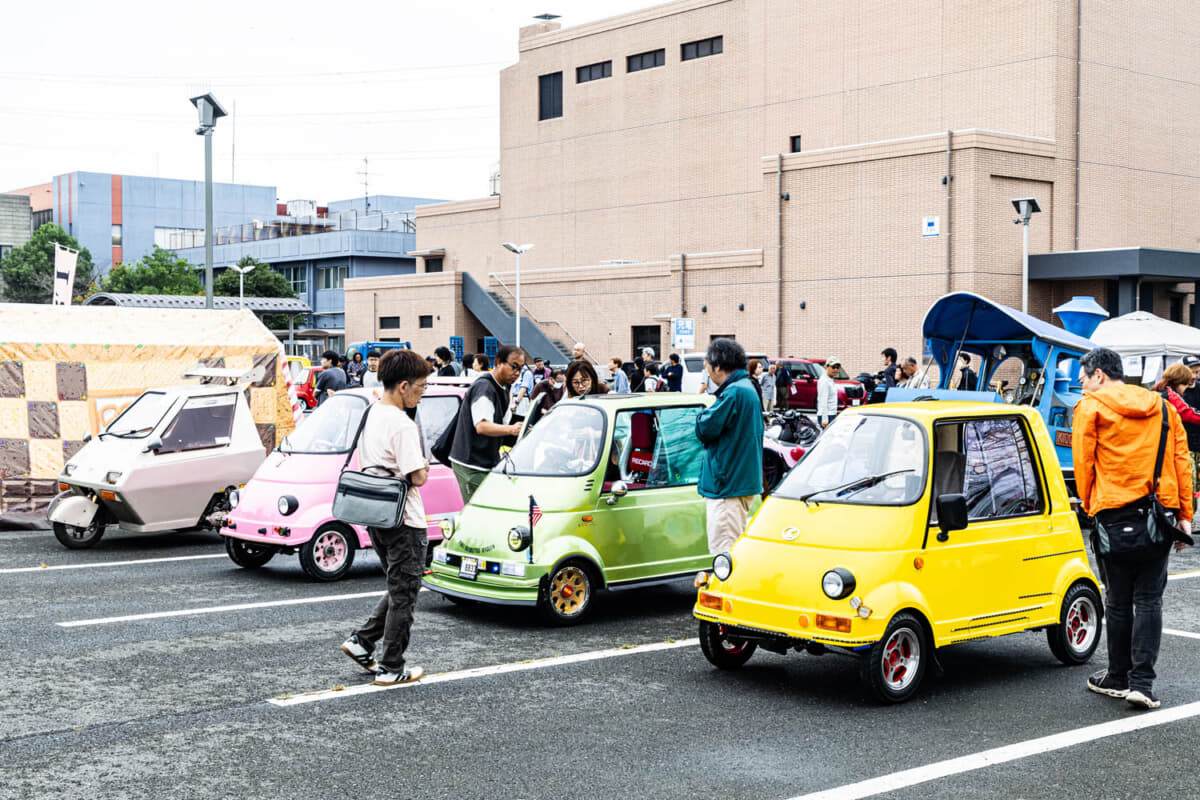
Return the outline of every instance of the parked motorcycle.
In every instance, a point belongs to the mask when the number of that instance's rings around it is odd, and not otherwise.
[[[818,424],[805,414],[797,410],[774,411],[765,418],[763,458],[764,493],[771,493],[785,475],[800,459],[820,434],[821,430]]]

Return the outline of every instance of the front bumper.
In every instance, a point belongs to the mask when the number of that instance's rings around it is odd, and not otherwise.
[[[438,593],[485,603],[502,605],[537,606],[542,582],[546,575],[547,567],[527,563],[524,578],[517,578],[486,571],[481,567],[474,580],[460,577],[457,565],[448,565],[434,561],[424,579],[425,586]],[[489,564],[498,563],[490,559]]]
[[[693,618],[722,625],[734,635],[741,635],[745,638],[775,638],[801,645],[812,643],[854,651],[865,650],[882,638],[888,620],[873,614],[864,620],[845,603],[845,607],[812,609],[771,604],[728,593],[719,588],[705,587],[700,591],[721,597],[731,605],[728,610],[718,610],[700,605],[699,600],[693,609]],[[818,615],[851,620],[849,633],[816,626]]]

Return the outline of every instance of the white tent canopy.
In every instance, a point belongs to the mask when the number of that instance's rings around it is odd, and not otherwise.
[[[1127,376],[1141,375],[1143,384],[1158,380],[1164,366],[1174,362],[1186,355],[1200,355],[1200,329],[1173,322],[1144,311],[1136,311],[1101,323],[1090,338],[1095,344],[1112,349],[1123,357]]]

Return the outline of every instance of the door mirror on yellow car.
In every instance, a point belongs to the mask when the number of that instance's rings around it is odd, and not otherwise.
[[[938,524],[941,531],[936,538],[942,543],[948,540],[950,531],[966,529],[968,522],[968,516],[965,498],[963,494],[943,494],[936,498]]]

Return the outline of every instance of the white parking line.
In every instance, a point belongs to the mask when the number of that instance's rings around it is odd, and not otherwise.
[[[1170,629],[1164,628],[1162,632],[1165,634],[1187,638],[1200,639],[1200,633],[1196,633],[1174,629]]]
[[[61,627],[68,628],[176,617],[198,615],[272,607],[330,602],[381,596],[383,591],[366,592],[310,598],[302,598],[254,603],[249,603],[168,611],[122,616],[55,623]]]
[[[973,754],[894,773],[876,778],[795,797],[791,800],[855,800],[902,789],[935,780],[1062,749],[1092,741],[1178,721],[1200,715],[1200,702],[1194,702],[1179,707],[1139,714],[1122,719],[1090,726],[983,751]]]
[[[417,682],[390,686],[378,686],[368,683],[343,688],[308,692],[299,695],[271,698],[267,702],[279,706],[290,706],[397,689],[525,671],[623,656],[695,646],[700,642],[697,638],[640,645],[634,645],[522,662],[502,664],[430,675]]]
[[[122,561],[59,565],[18,568],[10,568],[0,569],[0,574],[7,574],[33,572],[39,572],[51,570],[78,569],[108,567],[204,559],[229,558],[224,554],[215,554],[213,555],[199,555],[176,557],[169,557],[145,559],[134,559]]]
[[[1188,579],[1200,577],[1200,570],[1192,570],[1183,572],[1171,574],[1168,575],[1168,581]]]

